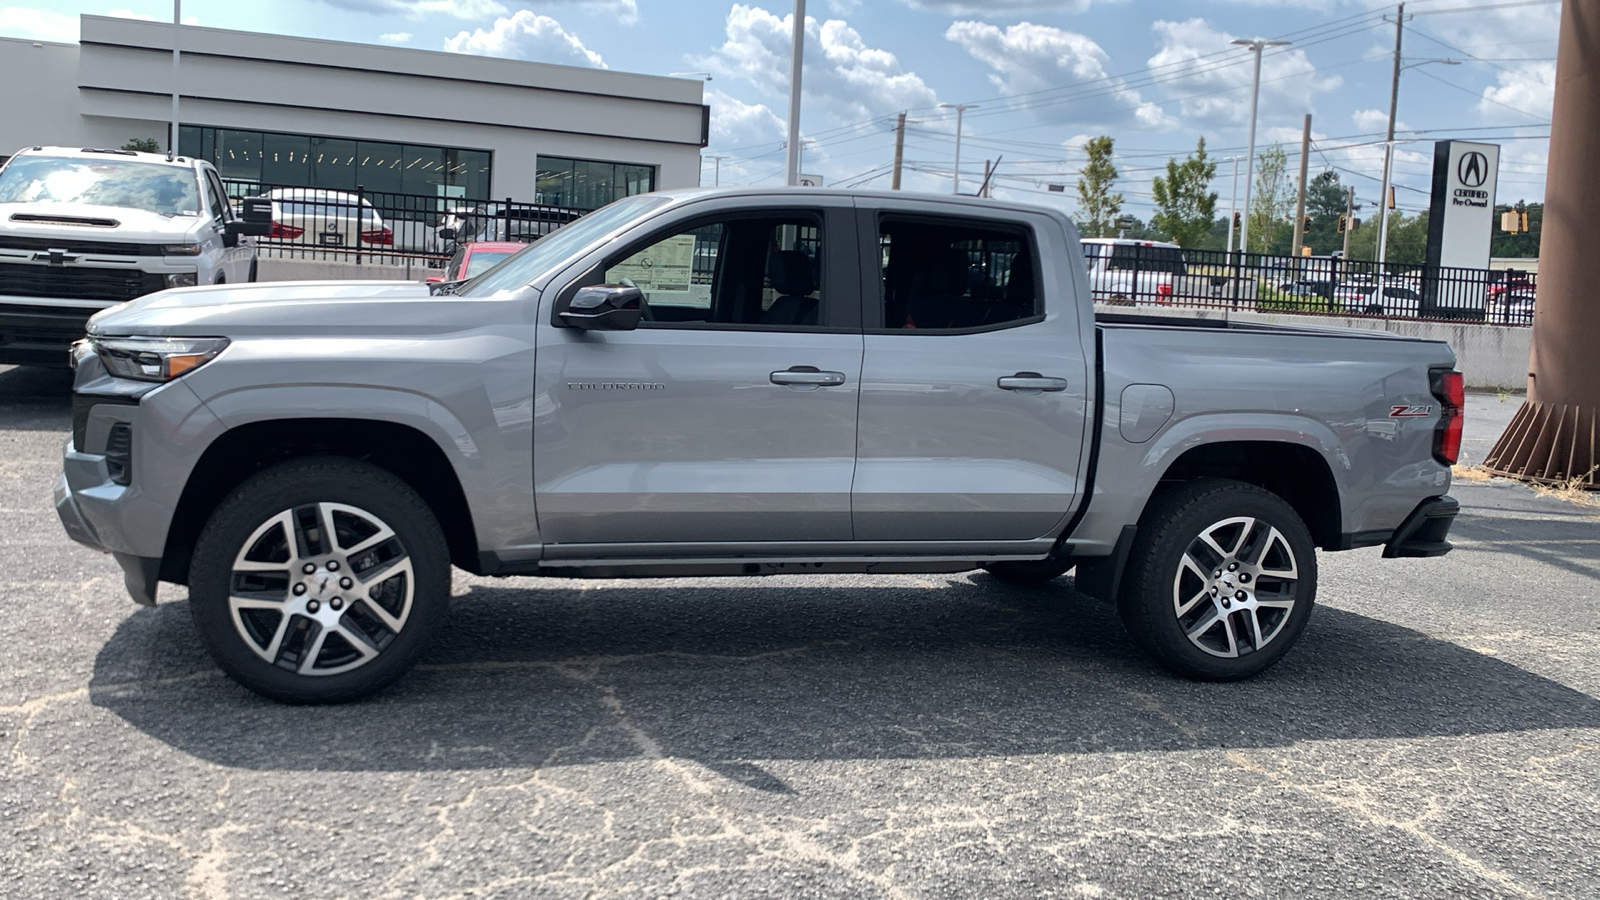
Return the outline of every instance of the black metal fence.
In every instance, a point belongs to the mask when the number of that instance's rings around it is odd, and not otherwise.
[[[267,197],[273,200],[273,232],[257,241],[262,256],[375,264],[440,267],[462,243],[477,241],[532,242],[582,215],[584,210],[515,201],[369,191],[361,187],[348,191],[242,181],[223,181],[234,204],[246,197]]]
[[[1185,307],[1357,317],[1379,317],[1526,325],[1532,324],[1537,279],[1534,272],[1421,266],[1319,257],[1297,257],[1187,250],[1140,242],[1084,243],[1094,300],[1115,305]]]

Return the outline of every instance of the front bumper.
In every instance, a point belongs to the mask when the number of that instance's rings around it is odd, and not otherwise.
[[[1443,496],[1422,501],[1393,534],[1385,546],[1383,558],[1410,558],[1443,556],[1454,547],[1446,538],[1459,511],[1459,503],[1453,497]]]
[[[57,513],[69,537],[81,544],[105,552],[110,552],[124,572],[124,584],[133,600],[144,606],[156,605],[160,559],[136,556],[120,552],[108,551],[82,514],[65,472],[57,478],[52,490]]]
[[[53,498],[57,513],[69,537],[80,544],[102,551],[106,549],[98,537],[83,517],[64,471],[57,478],[53,487]]]

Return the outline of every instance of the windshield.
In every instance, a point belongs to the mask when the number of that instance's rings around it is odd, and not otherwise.
[[[669,202],[666,198],[642,195],[619,200],[577,219],[538,241],[464,286],[457,293],[461,295],[481,297],[526,286],[557,264],[566,260],[590,244],[647,212]]]
[[[463,277],[470,278],[482,274],[499,262],[514,254],[513,251],[474,251],[468,260]]]
[[[90,159],[25,155],[13,159],[0,173],[0,202],[78,204],[137,209],[169,216],[198,216],[200,208],[198,185],[194,172],[186,168],[124,159]]]

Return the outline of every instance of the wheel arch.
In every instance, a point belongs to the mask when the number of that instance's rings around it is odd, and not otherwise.
[[[1342,511],[1340,495],[1331,467],[1321,453],[1307,445],[1285,441],[1259,440],[1207,442],[1190,448],[1174,459],[1163,473],[1156,491],[1146,503],[1147,508],[1164,489],[1204,477],[1223,477],[1255,485],[1278,495],[1295,510],[1310,531],[1315,545],[1325,549],[1340,549],[1342,537]]]
[[[235,426],[213,440],[194,467],[179,498],[166,539],[160,572],[161,580],[187,585],[190,559],[198,535],[219,502],[254,473],[274,464],[311,455],[333,455],[360,459],[391,472],[416,490],[432,509],[447,537],[452,564],[472,572],[480,568],[476,532],[464,489],[445,451],[431,438],[411,425],[375,420],[321,417],[255,421]]]

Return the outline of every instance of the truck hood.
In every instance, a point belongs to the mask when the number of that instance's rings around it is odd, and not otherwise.
[[[439,333],[458,330],[476,317],[470,313],[488,302],[450,296],[431,296],[425,283],[401,281],[324,281],[212,286],[161,291],[101,311],[89,320],[89,332],[96,335],[202,336],[230,337],[358,334],[362,335]]]
[[[196,215],[167,216],[142,210],[84,204],[44,203],[0,203],[0,232],[34,238],[59,238],[64,241],[109,241],[135,243],[166,243],[182,241],[207,221]]]

